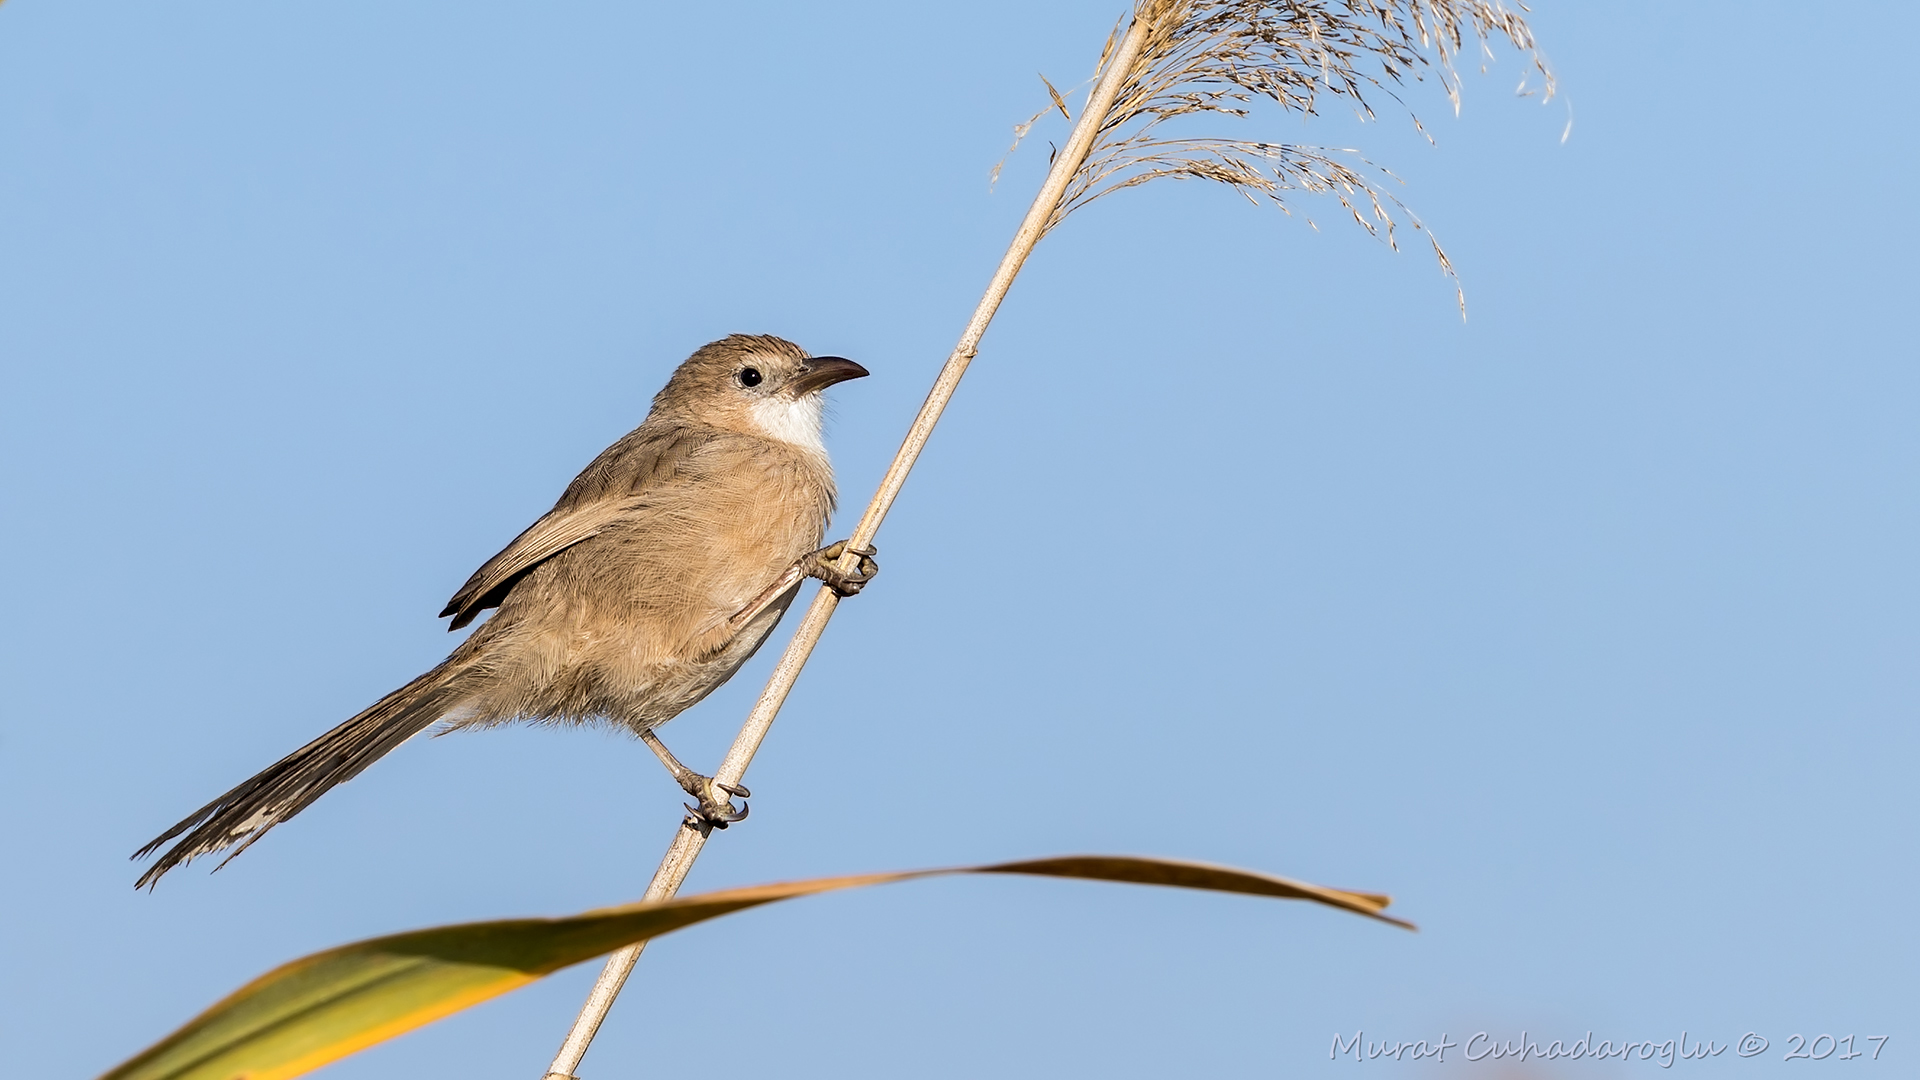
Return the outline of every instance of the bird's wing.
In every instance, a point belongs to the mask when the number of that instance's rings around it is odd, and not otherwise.
[[[439,617],[453,616],[449,630],[465,627],[484,610],[498,606],[516,581],[537,565],[569,547],[591,537],[643,507],[652,491],[679,474],[705,439],[698,433],[684,430],[650,431],[644,426],[608,448],[575,479],[556,506],[480,567],[450,600]]]
[[[448,603],[439,616],[454,617],[450,629],[458,629],[468,624],[483,610],[498,606],[514,582],[535,566],[563,550],[595,535],[628,512],[637,500],[622,500],[617,502],[600,501],[570,510],[554,510],[535,522],[506,548],[482,565]]]

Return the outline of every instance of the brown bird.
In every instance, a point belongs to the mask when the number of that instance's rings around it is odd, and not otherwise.
[[[734,335],[700,348],[673,373],[642,425],[604,451],[569,486],[553,508],[475,572],[440,613],[458,630],[487,608],[499,609],[439,665],[192,814],[136,853],[139,860],[181,836],[138,880],[139,889],[194,857],[238,846],[228,859],[411,737],[438,722],[447,730],[527,721],[622,724],[646,742],[699,805],[689,807],[696,825],[721,827],[746,815],[729,798],[746,790],[718,784],[682,765],[651,732],[722,685],[765,641],[808,576],[851,596],[878,572],[871,548],[856,552],[857,570],[837,569],[847,542],[819,547],[836,498],[832,472],[821,436],[822,390],[869,372],[844,357],[816,357],[778,337]]]

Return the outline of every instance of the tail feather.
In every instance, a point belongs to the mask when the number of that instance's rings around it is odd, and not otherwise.
[[[222,866],[277,824],[291,818],[331,788],[354,777],[371,764],[454,709],[463,695],[451,663],[443,663],[196,811],[136,852],[134,860],[145,858],[180,837],[139,879],[135,889],[151,887],[168,871],[199,856],[234,847]]]

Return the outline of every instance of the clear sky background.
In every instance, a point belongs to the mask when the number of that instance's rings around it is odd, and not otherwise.
[[[1389,1038],[1770,1039],[1766,1055],[1675,1064],[1674,1075],[1912,1075],[1920,1048],[1914,853],[1920,600],[1911,53],[1920,25],[1913,5],[1694,4],[1545,2],[1533,19],[1566,93],[1547,107],[1511,96],[1521,68],[1510,49],[1467,83],[1458,120],[1432,84],[1409,92],[1438,147],[1401,120],[1261,118],[1246,133],[1361,148],[1393,167],[1461,270],[1471,321],[1418,242],[1397,256],[1316,202],[1291,218],[1199,184],[1166,184],[1098,204],[1042,243],[881,537],[884,576],[838,616],[750,774],[753,820],[712,842],[689,888],[1092,850],[1210,859],[1393,896],[1417,935],[1307,905],[1054,881],[950,880],[805,901],[726,919],[655,944],[584,1065],[585,1076],[1322,1076],[1334,1032]],[[1089,71],[1122,2],[783,5],[7,2],[0,16],[0,544],[9,573],[0,643],[0,1075],[90,1077],[274,963],[355,938],[452,920],[572,912],[638,897],[679,816],[682,795],[639,743],[613,733],[522,729],[412,742],[211,876],[202,862],[137,895],[127,854],[178,818],[438,660],[451,643],[433,614],[470,571],[540,513],[595,452],[635,425],[673,364],[728,331],[770,332],[866,363],[874,377],[836,389],[828,437],[850,509],[864,502],[986,280],[1066,125],[1043,127],[987,191],[1013,124]],[[332,1067],[329,1078],[538,1078],[598,967],[590,964]],[[718,762],[786,631],[749,669],[663,734],[696,767]],[[1367,1066],[1404,1075],[1647,1076],[1658,1062],[1557,1064],[1521,1074],[1458,1061]],[[1781,1062],[1792,1034],[1891,1035],[1880,1061]]]

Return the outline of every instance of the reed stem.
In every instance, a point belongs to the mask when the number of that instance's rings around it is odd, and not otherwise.
[[[882,481],[851,536],[850,548],[863,548],[871,543],[975,354],[980,341],[1022,266],[1048,227],[1072,179],[1086,159],[1115,100],[1132,71],[1151,30],[1151,19],[1136,14],[1021,224],[959,340],[943,366]],[[719,783],[738,785],[834,612],[840,597],[824,586],[818,590],[763,691],[713,778]],[[644,942],[618,951],[610,957],[543,1080],[574,1080],[573,1074],[643,950]],[[703,847],[707,836],[691,825],[680,826],[643,898],[652,901],[675,896]],[[858,558],[850,553],[843,558],[843,569],[855,570]]]

